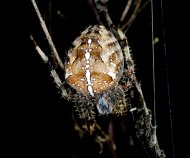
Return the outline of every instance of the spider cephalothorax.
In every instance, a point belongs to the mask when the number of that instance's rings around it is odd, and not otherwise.
[[[115,37],[112,32],[107,30],[104,26],[100,25],[95,25],[87,28],[73,43],[73,48],[68,51],[68,61],[66,64],[66,71],[65,78],[68,84],[72,87],[78,92],[77,96],[77,100],[74,100],[80,118],[90,120],[94,119],[94,112],[93,110],[96,106],[98,111],[101,114],[107,114],[111,113],[118,114],[122,114],[126,112],[127,108],[124,91],[123,87],[119,83],[123,75],[124,71],[124,59],[123,50],[120,45],[118,41]],[[125,49],[126,52],[130,49]]]

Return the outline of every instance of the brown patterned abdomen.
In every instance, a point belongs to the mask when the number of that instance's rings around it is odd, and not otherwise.
[[[102,26],[95,26],[87,28],[73,43],[74,47],[68,51],[69,60],[66,66],[66,73],[65,78],[69,85],[70,85],[78,91],[84,93],[88,93],[93,96],[97,93],[101,93],[109,89],[118,83],[122,74],[123,70],[123,56],[121,48],[116,39],[113,35]]]

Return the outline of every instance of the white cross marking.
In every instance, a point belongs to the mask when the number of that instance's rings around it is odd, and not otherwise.
[[[116,77],[116,73],[112,72],[108,72],[107,74],[112,77],[113,81]]]
[[[93,90],[92,86],[88,86],[88,90],[92,97],[93,96],[94,96]]]
[[[93,89],[91,81],[91,76],[89,68],[90,56],[90,51],[92,51],[92,49],[86,49],[85,52],[86,64],[85,68],[86,72],[85,76],[87,81],[88,89],[89,92],[91,96],[95,96],[94,95]],[[88,40],[89,48],[92,41],[92,39],[88,39]]]

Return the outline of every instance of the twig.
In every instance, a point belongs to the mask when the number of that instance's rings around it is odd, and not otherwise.
[[[140,7],[138,8],[137,9],[136,13],[133,13],[133,15],[131,17],[127,22],[127,23],[122,26],[121,29],[124,33],[126,33],[133,22],[136,18],[139,13],[149,4],[150,0],[147,0],[143,5],[140,9]]]
[[[52,51],[51,53],[55,56],[56,60],[56,61],[61,68],[64,69],[64,66],[58,54],[54,44],[50,35],[47,28],[45,23],[43,19],[36,3],[35,0],[31,0],[34,8],[38,17],[38,18],[40,22],[40,24],[42,28],[47,39],[50,46],[51,51]]]
[[[120,23],[121,21],[122,23],[125,18],[131,6],[132,2],[132,0],[128,0],[128,2],[124,10],[120,19]]]
[[[121,28],[121,31],[122,29],[125,33],[124,29],[125,30],[128,25],[130,25],[135,18],[136,16],[141,3],[141,0],[137,0],[137,2],[135,3],[137,3],[135,8],[130,18]]]
[[[40,56],[44,62],[45,63],[49,65],[51,75],[53,78],[56,85],[60,90],[61,88],[61,94],[64,98],[68,98],[68,95],[66,90],[63,85],[63,83],[59,77],[59,76],[51,64],[48,58],[38,45],[36,43],[32,35],[30,35],[30,38],[34,45],[37,52]]]

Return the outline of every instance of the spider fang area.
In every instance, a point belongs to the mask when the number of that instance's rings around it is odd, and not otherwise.
[[[93,96],[101,93],[108,90],[117,84],[122,76],[124,64],[124,59],[122,51],[120,46],[117,40],[111,32],[107,30],[104,26],[94,25],[96,26],[91,26],[84,30],[79,37],[75,39],[73,43],[73,47],[68,52],[68,57],[69,59],[67,64],[66,62],[66,71],[65,78],[68,84],[74,88],[78,91]]]

